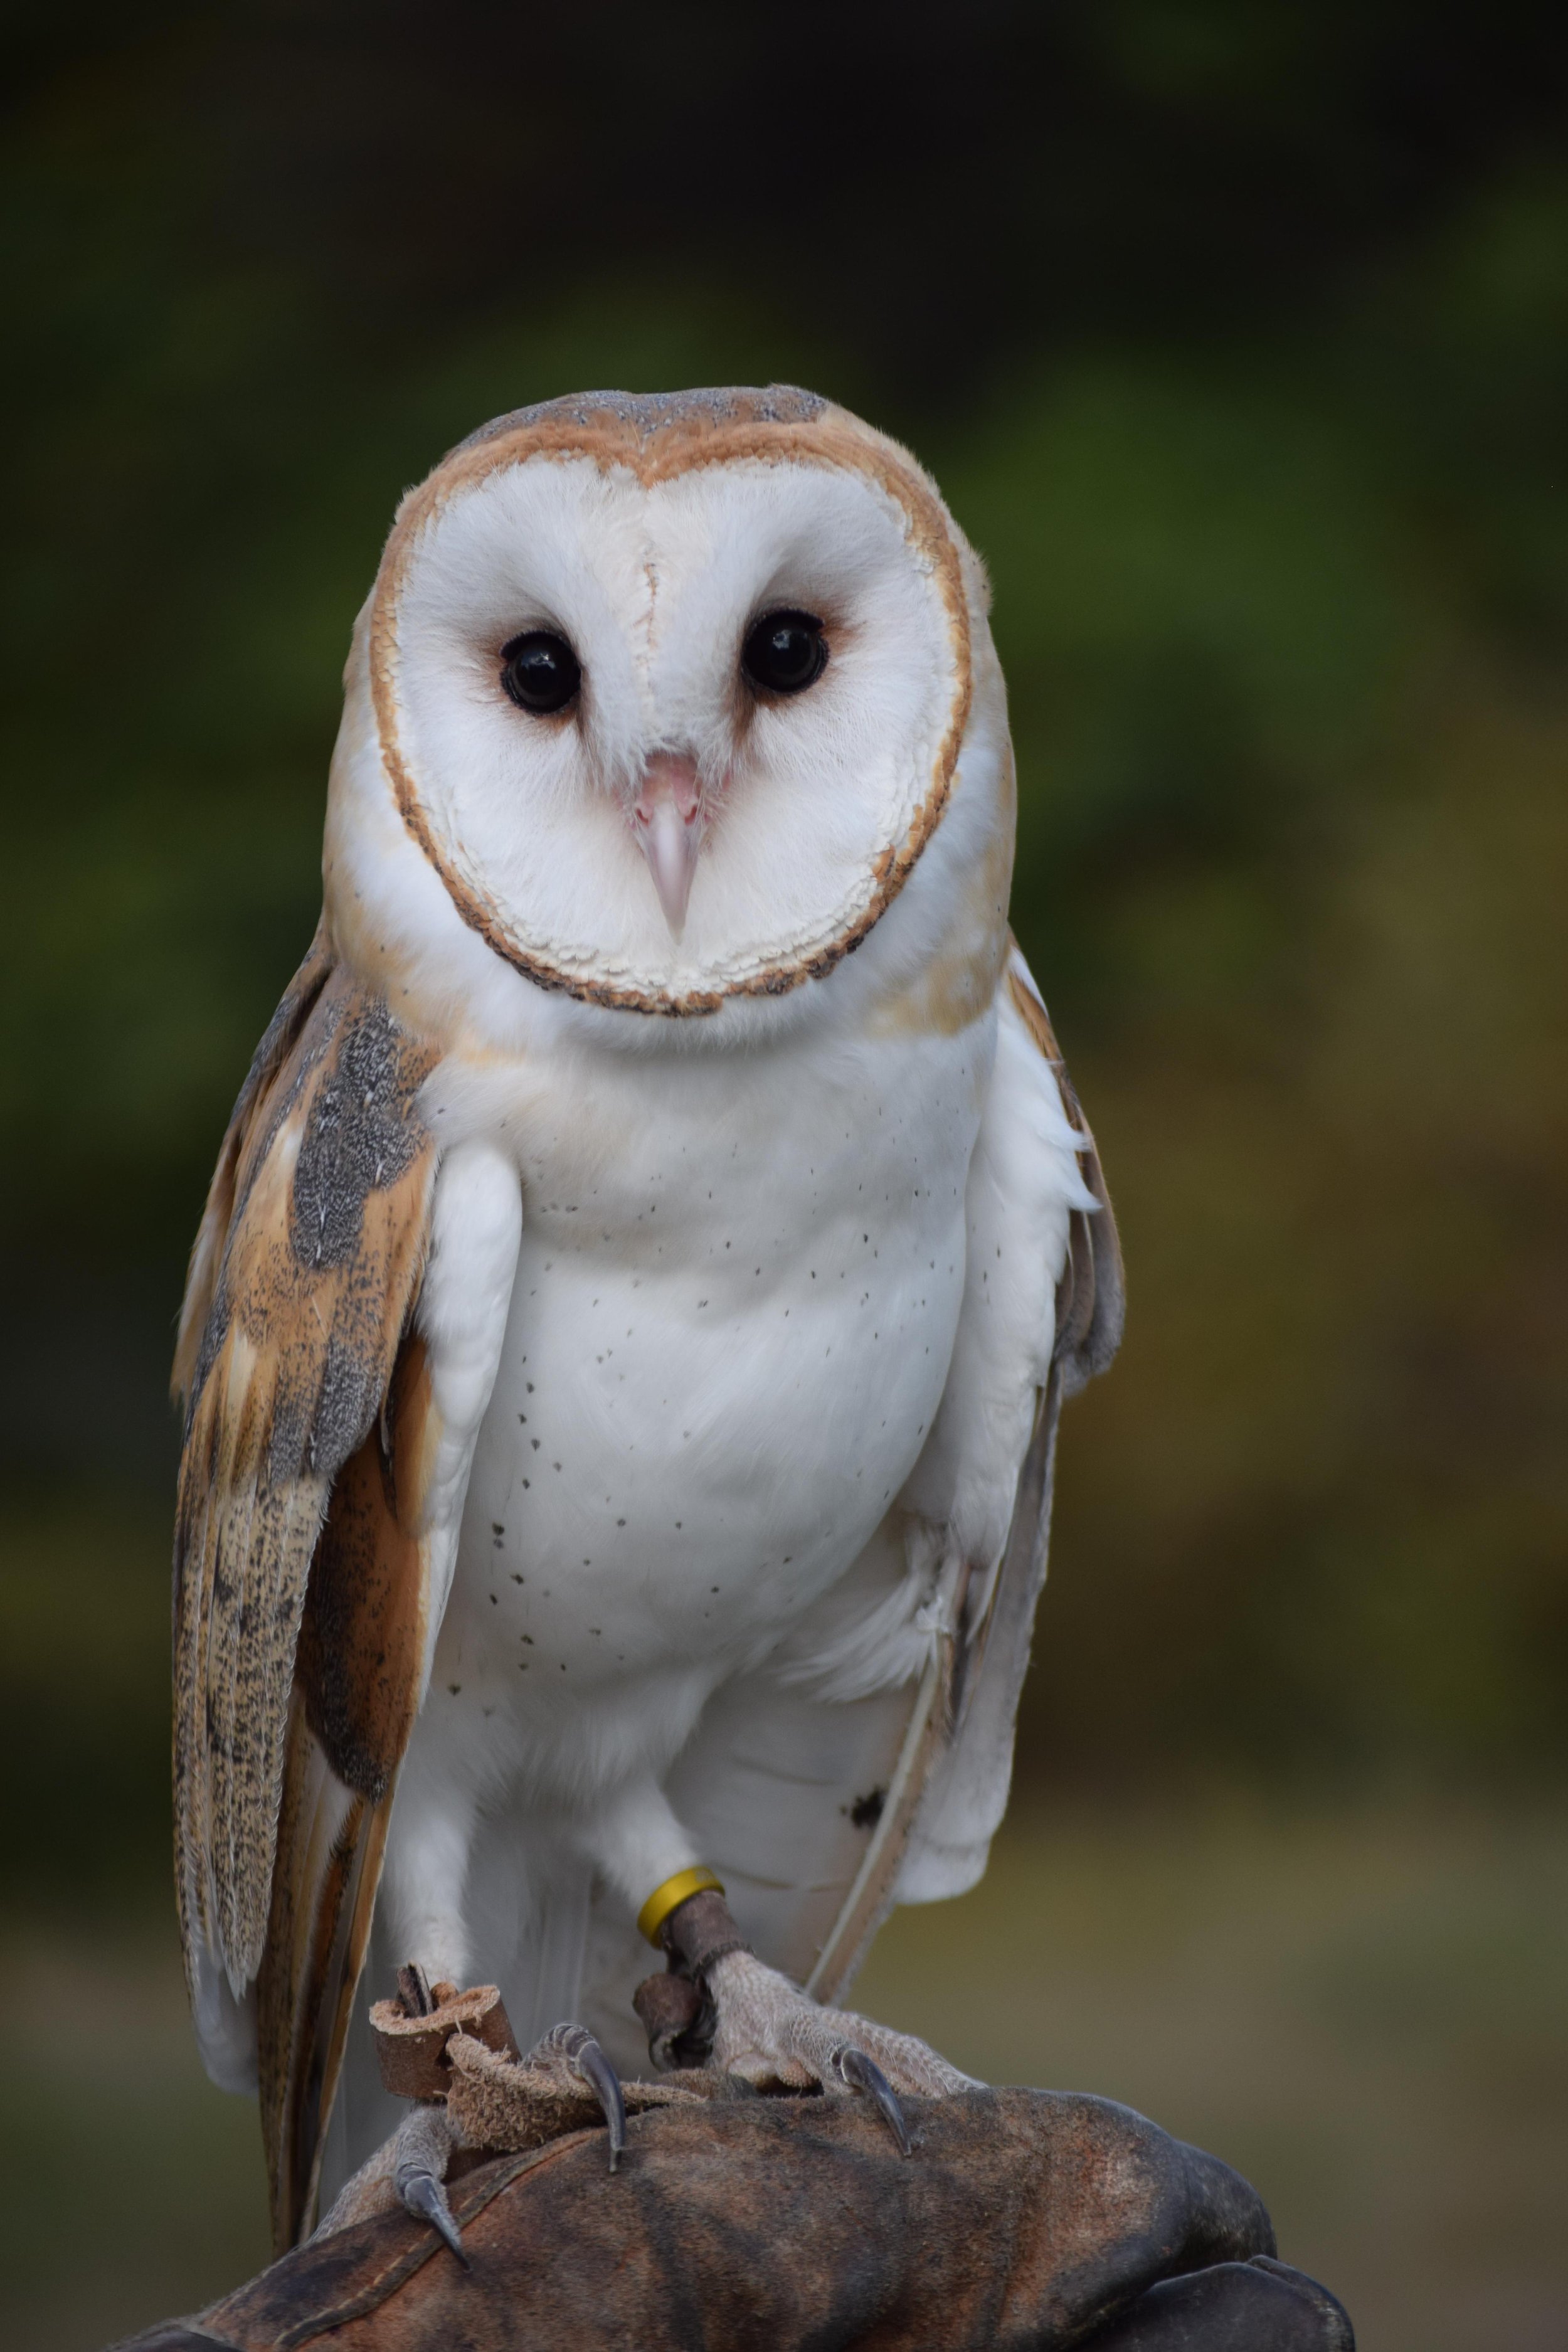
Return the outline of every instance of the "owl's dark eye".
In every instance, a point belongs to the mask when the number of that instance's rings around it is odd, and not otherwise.
[[[803,612],[787,610],[766,614],[752,626],[745,640],[742,656],[742,668],[752,685],[768,693],[784,696],[796,694],[813,685],[822,675],[829,656],[819,620]]]
[[[567,640],[551,631],[536,630],[514,637],[502,647],[501,684],[509,698],[520,708],[531,713],[547,715],[561,711],[578,693],[582,676],[580,665]]]

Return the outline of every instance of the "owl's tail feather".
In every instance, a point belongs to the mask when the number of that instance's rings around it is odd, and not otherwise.
[[[354,1997],[363,1972],[391,1809],[391,1791],[375,1803],[345,1787],[332,1772],[297,1699],[291,1718],[267,1950],[258,1988],[258,2084],[271,2195],[274,2249],[283,2252],[310,2229],[317,2197],[323,2138],[335,2095]]]
[[[399,1767],[417,1709],[428,1615],[429,1544],[419,1529],[432,1450],[430,1384],[425,1343],[408,1333],[400,1347],[382,1417],[339,1473],[311,1568],[295,1666],[267,1937],[258,1988],[258,2079],[277,2251],[287,2251],[310,2226],[319,2188],[323,2141],[336,2095],[354,1998],[364,1968]]]

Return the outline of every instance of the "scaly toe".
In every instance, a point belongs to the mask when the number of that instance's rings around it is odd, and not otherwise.
[[[619,2077],[596,2040],[584,2029],[574,2029],[582,2037],[570,2054],[575,2072],[594,2092],[605,2116],[609,2145],[609,2170],[615,2173],[626,2142],[626,2108]]]
[[[873,2098],[905,2154],[911,2146],[900,2096],[947,2096],[973,2086],[972,2080],[916,2038],[889,2030],[854,2013],[821,2007],[788,1979],[747,1951],[721,1956],[709,1980],[717,2012],[715,2062],[762,2084],[850,2091]]]
[[[465,2269],[470,2266],[442,2183],[457,2139],[444,2105],[418,2105],[405,2119],[386,2150],[392,2160],[392,2185],[396,2197],[405,2210],[431,2225]]]
[[[540,2064],[552,2072],[563,2070],[592,2091],[605,2116],[608,2133],[610,2172],[615,2173],[626,2144],[626,2105],[619,2078],[595,2036],[582,2025],[564,2023],[551,2029],[523,2063],[527,2065]]]
[[[407,2210],[428,2222],[435,2229],[464,2269],[472,2268],[442,2184],[431,2172],[417,2164],[400,2164],[394,2178],[398,2197]]]

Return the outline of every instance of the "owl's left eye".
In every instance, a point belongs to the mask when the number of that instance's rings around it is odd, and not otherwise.
[[[797,694],[816,682],[826,666],[828,651],[820,620],[804,612],[786,610],[766,614],[752,626],[742,647],[741,667],[752,684],[768,693],[783,696]]]
[[[552,632],[535,630],[516,636],[502,646],[501,685],[513,704],[531,713],[548,715],[561,711],[579,692],[582,676],[580,665],[568,641]]]

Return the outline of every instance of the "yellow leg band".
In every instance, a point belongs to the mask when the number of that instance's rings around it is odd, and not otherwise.
[[[637,1920],[638,1930],[657,1948],[662,1923],[682,1904],[698,1893],[710,1890],[723,1895],[724,1887],[715,1873],[705,1865],[695,1865],[676,1874],[656,1888],[640,1909]]]

